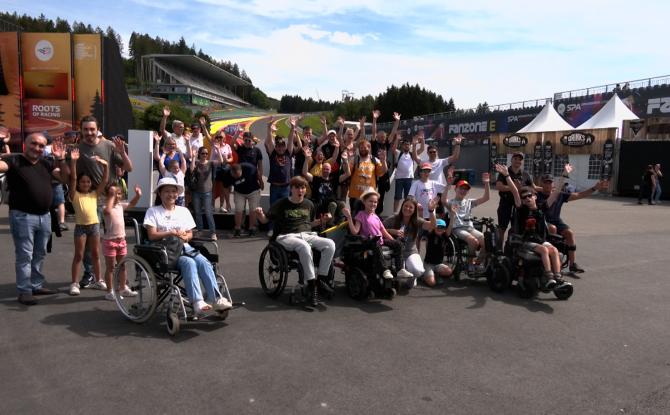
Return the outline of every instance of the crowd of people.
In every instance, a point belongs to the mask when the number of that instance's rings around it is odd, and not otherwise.
[[[482,174],[483,193],[473,197],[469,181],[455,176],[454,167],[460,157],[461,135],[451,139],[451,156],[440,159],[437,146],[427,144],[422,130],[409,137],[399,130],[401,115],[394,112],[391,132],[377,130],[378,111],[372,112],[372,136],[366,136],[366,116],[361,117],[356,128],[346,128],[341,116],[331,130],[325,117],[320,118],[324,134],[316,136],[309,127],[299,128],[301,117],[288,117],[289,134],[285,137],[278,134],[275,118],[270,118],[263,145],[269,161],[268,179],[271,208],[266,212],[260,206],[261,192],[264,188],[263,156],[256,137],[240,128],[228,135],[223,129],[210,134],[203,117],[191,124],[189,132],[181,121],[172,121],[172,133],[166,127],[171,110],[164,108],[160,131],[154,133],[154,158],[159,172],[155,206],[148,210],[143,223],[152,242],[172,238],[182,242],[184,254],[176,260],[196,311],[228,309],[232,304],[216,290],[216,284],[204,257],[194,255],[188,243],[194,236],[216,239],[214,217],[216,198],[223,212],[235,211],[234,238],[242,237],[244,213],[248,212],[247,236],[256,236],[259,222],[270,227],[269,237],[299,256],[313,305],[319,305],[319,290],[330,289],[325,282],[336,251],[335,242],[318,233],[346,220],[349,233],[379,240],[376,260],[384,278],[402,277],[412,282],[409,289],[419,281],[432,288],[454,272],[444,260],[447,240],[452,234],[468,246],[468,272],[481,272],[481,258],[486,254],[484,238],[472,222],[472,210],[490,200],[490,173]],[[55,293],[44,285],[42,267],[51,233],[69,230],[58,207],[64,202],[62,183],[70,185],[66,196],[75,210],[74,244],[69,294],[78,295],[83,287],[105,290],[105,298],[137,295],[121,276],[119,286],[112,286],[112,270],[127,253],[123,216],[124,209],[135,206],[143,191],[136,185],[131,201],[123,176],[133,168],[123,137],[103,138],[95,118],[88,116],[81,121],[81,139],[69,135],[51,140],[45,134],[35,133],[26,136],[23,154],[5,154],[0,161],[0,172],[6,172],[10,189],[22,189],[10,193],[10,223],[15,246],[18,301],[29,306],[36,303],[35,296]],[[569,245],[575,246],[574,233],[561,219],[561,206],[608,186],[602,181],[592,188],[575,194],[565,190],[563,183],[573,169],[567,164],[558,184],[547,174],[536,184],[523,169],[523,153],[513,153],[510,166],[495,165],[498,175],[494,186],[501,196],[498,208],[498,240],[503,241],[507,227],[531,216],[547,223],[547,232],[562,234]],[[555,282],[557,252],[546,240],[546,233],[534,236],[534,249],[542,257],[548,286]],[[393,192],[393,213],[383,219],[385,193]],[[381,252],[382,245],[392,250],[394,264],[388,264]],[[583,272],[571,250],[570,272]],[[321,252],[318,264],[313,264],[313,249]],[[205,287],[208,303],[201,293],[200,279]],[[79,268],[83,262],[85,275],[79,279]],[[103,256],[106,268],[103,273],[100,260]]]

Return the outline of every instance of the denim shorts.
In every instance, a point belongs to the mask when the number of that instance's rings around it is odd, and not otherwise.
[[[99,235],[99,223],[95,223],[97,224],[83,225],[76,224],[74,230],[74,237],[89,236],[95,236]]]
[[[61,204],[63,204],[65,200],[64,193],[63,185],[61,184],[52,184],[52,206],[53,208],[57,207]]]

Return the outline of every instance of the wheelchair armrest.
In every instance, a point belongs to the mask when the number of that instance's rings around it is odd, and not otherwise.
[[[134,253],[145,260],[155,270],[159,272],[167,272],[168,256],[166,249],[162,246],[145,244],[134,245]]]
[[[523,239],[521,235],[515,234],[510,233],[508,236],[508,243],[509,241],[510,245],[515,246],[521,245],[523,243]]]
[[[192,239],[189,242],[190,245],[197,250],[207,259],[212,263],[216,263],[219,261],[218,248],[218,244],[212,240]]]

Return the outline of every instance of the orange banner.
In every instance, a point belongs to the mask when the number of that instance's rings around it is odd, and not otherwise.
[[[22,33],[21,38],[24,79],[23,83],[24,93],[23,109],[25,133],[46,131],[53,136],[59,136],[72,129],[72,89],[71,85],[72,73],[72,61],[71,38],[69,33]]]
[[[21,142],[21,103],[19,53],[19,44],[18,33],[14,32],[4,32],[0,34],[0,125],[8,128],[13,137],[12,143]]]
[[[75,118],[76,126],[79,125],[81,118],[87,115],[94,115],[99,122],[99,126],[102,130],[103,112],[102,81],[102,59],[101,52],[102,39],[100,34],[73,34],[74,48],[75,98]]]

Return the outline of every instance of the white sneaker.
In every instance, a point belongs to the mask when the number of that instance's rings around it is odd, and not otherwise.
[[[203,314],[205,312],[211,310],[212,307],[209,304],[202,300],[195,302],[193,306],[194,312],[197,315]]]
[[[397,277],[402,278],[409,278],[413,277],[413,274],[403,268],[397,272]]]
[[[121,291],[120,289],[120,294],[121,296],[130,297],[134,297],[138,295],[138,293],[134,291],[133,291],[126,285]]]
[[[113,292],[107,292],[104,297],[106,299],[104,300],[115,301],[115,296]],[[120,296],[120,299],[123,299],[123,296]]]
[[[105,282],[102,280],[98,280],[100,281],[96,281],[89,287],[95,289],[107,291],[107,286]]]
[[[72,283],[70,284],[69,295],[75,296],[80,295],[80,291],[79,284],[78,282],[76,283]]]
[[[273,230],[272,229],[267,232],[267,236],[268,238],[272,238],[273,234]]]
[[[218,299],[217,300],[214,305],[214,310],[219,311],[223,311],[228,310],[232,308],[232,304],[227,298],[223,297],[222,297]]]
[[[389,271],[388,269],[383,272],[383,278],[386,279],[393,279],[393,276],[390,270]]]

